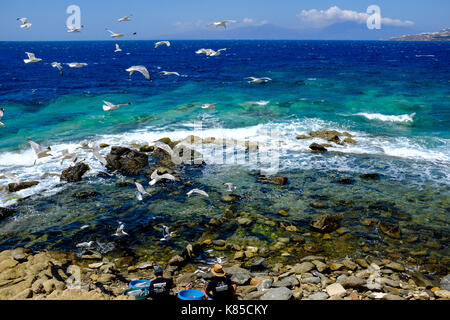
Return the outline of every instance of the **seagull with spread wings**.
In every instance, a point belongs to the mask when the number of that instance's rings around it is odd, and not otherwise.
[[[227,24],[230,23],[235,23],[238,21],[232,20],[223,20],[225,21],[213,22],[207,25],[208,26],[213,26],[213,25],[217,27],[224,27],[225,29],[227,28]]]
[[[60,71],[60,75],[63,76],[63,68],[61,64],[62,63],[54,62],[50,65],[54,68],[56,68]]]
[[[129,72],[130,79],[134,72],[140,72],[145,78],[151,82],[152,80],[150,75],[146,67],[144,66],[133,66],[125,70],[128,72]]]
[[[27,18],[19,18],[15,19],[22,22],[22,23],[20,27],[24,29],[29,29],[32,25],[33,24],[29,23]]]
[[[51,151],[51,147],[43,148],[42,146],[30,139],[28,139],[28,141],[31,147],[35,153],[37,157],[37,158],[34,162],[35,165],[37,161],[37,160],[46,157],[53,157],[53,155],[48,153]]]
[[[25,64],[34,63],[36,63],[42,61],[42,59],[40,58],[36,58],[34,53],[26,52],[25,51],[26,55],[27,53],[28,59],[24,59]]]
[[[0,119],[1,121],[4,115],[4,108],[0,108]],[[6,127],[6,125],[0,121],[0,127]]]
[[[167,47],[171,47],[171,43],[168,41],[158,41],[160,42],[156,42],[154,48],[155,51],[159,46],[163,45],[166,45]]]
[[[106,112],[113,110],[118,110],[121,106],[125,106],[133,104],[130,102],[126,104],[121,104],[115,105],[110,102],[106,101],[102,101],[104,102],[103,109]]]

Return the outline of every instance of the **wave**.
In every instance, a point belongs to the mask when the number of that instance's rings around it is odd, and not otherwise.
[[[399,115],[386,115],[378,113],[358,113],[353,115],[357,116],[361,116],[366,118],[370,120],[377,120],[387,122],[413,122],[416,115],[416,113]]]

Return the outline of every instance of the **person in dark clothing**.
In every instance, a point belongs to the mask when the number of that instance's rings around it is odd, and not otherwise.
[[[227,277],[225,272],[220,264],[216,264],[211,270],[211,272],[214,276],[208,284],[205,290],[205,294],[210,298],[215,301],[222,302],[227,302],[236,300],[235,291],[236,293],[236,285],[231,283],[233,282]]]
[[[154,266],[154,273],[157,279],[152,280],[149,289],[149,300],[171,300],[176,298],[171,293],[171,289],[175,287],[173,279],[169,278],[163,278],[163,269],[158,266]]]

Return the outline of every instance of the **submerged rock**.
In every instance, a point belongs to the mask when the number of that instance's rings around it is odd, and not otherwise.
[[[14,210],[13,209],[0,207],[0,221],[13,215],[17,212]]]
[[[83,163],[79,163],[74,166],[72,166],[62,172],[60,180],[63,181],[72,182],[76,182],[81,181],[83,176],[86,172],[90,170],[89,166]]]
[[[266,182],[279,185],[286,185],[288,182],[288,178],[283,176],[268,177],[264,176],[260,176],[258,179],[259,181]]]
[[[368,174],[363,174],[359,176],[363,179],[370,180],[379,180],[380,176],[378,173],[366,173]]]
[[[388,222],[384,222],[384,221],[379,224],[379,228],[381,231],[382,232],[392,238],[397,239],[401,239],[401,230],[399,226]]]
[[[110,153],[106,156],[107,163],[106,168],[111,171],[118,171],[122,174],[127,175],[137,175],[142,173],[143,169],[148,166],[148,156],[144,153],[138,151],[123,147],[113,146]]]
[[[100,195],[100,193],[96,191],[87,191],[85,192],[79,192],[74,194],[74,197],[78,199],[84,199],[89,198],[96,197]]]
[[[8,184],[8,191],[11,192],[15,192],[32,187],[39,184],[39,182],[37,181],[30,181],[32,182],[28,182],[12,183]]]
[[[326,152],[328,151],[323,145],[315,143],[313,143],[308,147],[314,152]]]
[[[342,213],[337,215],[326,215],[314,220],[310,223],[310,226],[315,230],[326,233],[332,232],[340,228],[340,221],[341,221],[343,217]]]

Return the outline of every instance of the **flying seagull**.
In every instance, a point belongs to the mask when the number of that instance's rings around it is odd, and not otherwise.
[[[26,52],[25,51],[26,55],[27,53],[28,59],[24,59],[25,64],[34,63],[36,63],[42,61],[42,59],[38,58],[36,58],[34,53]]]
[[[125,34],[121,33],[120,34],[108,29],[106,29],[111,35],[112,38],[121,38],[125,36]],[[128,34],[131,35],[135,35],[138,33],[134,32],[136,33]]]
[[[134,72],[139,72],[144,75],[145,78],[151,82],[152,80],[150,75],[146,67],[142,66],[133,66],[125,70],[128,72],[129,72],[130,79]]]
[[[63,76],[63,68],[61,64],[62,63],[54,62],[50,65],[54,68],[56,68],[60,71],[60,75]]]
[[[210,197],[209,196],[205,191],[198,189],[194,189],[192,190],[187,193],[187,194],[189,198],[192,194],[196,193],[202,195],[206,197]]]
[[[0,108],[0,119],[1,121],[4,115],[4,108]],[[5,127],[7,126],[0,121],[0,127]]]
[[[212,57],[218,56],[222,54],[221,53],[222,51],[226,51],[228,49],[224,48],[220,49],[216,51],[212,49],[207,49],[203,48],[196,51],[196,54],[205,54],[207,58]]]
[[[163,233],[163,238],[160,239],[160,241],[168,241],[172,239],[174,233],[172,232],[168,232],[170,231],[169,227],[168,227],[164,225],[162,225]]]
[[[120,45],[116,43],[115,46],[116,47],[115,52],[120,52],[123,50],[118,46]]]
[[[28,141],[31,147],[37,156],[37,158],[34,162],[35,165],[37,161],[37,160],[45,157],[54,156],[48,153],[51,151],[51,147],[43,148],[42,146],[30,139],[28,139]]]
[[[60,152],[62,157],[61,162],[61,164],[63,164],[65,160],[72,160],[73,163],[76,163],[78,159],[78,157],[75,153],[71,153],[67,150],[69,149],[65,149]]]
[[[270,81],[272,81],[272,79],[267,77],[258,78],[254,77],[248,77],[244,79],[250,79],[252,80],[248,82],[250,83],[266,83]]]
[[[216,103],[212,103],[214,104],[206,104],[202,105],[202,107],[200,108],[205,109],[213,110],[217,109],[215,107]]]
[[[90,241],[88,242],[84,242],[76,244],[76,247],[79,248],[88,249],[92,248],[92,247],[94,243],[94,241]]]
[[[165,71],[161,71],[161,73],[165,76],[175,75],[179,77],[182,76],[177,72],[171,72]]]
[[[149,183],[150,187],[154,185],[161,180],[165,179],[167,180],[174,181],[178,181],[179,179],[170,174],[167,173],[162,175],[158,175],[158,170],[156,169],[151,175],[151,179],[152,179]]]
[[[84,25],[80,26],[80,28],[77,28],[73,26],[67,26],[68,30],[67,32],[70,33],[79,33],[84,26],[82,26]]]
[[[29,29],[32,25],[33,24],[29,23],[27,18],[18,18],[15,20],[21,21],[22,23],[22,25],[20,27],[24,29]]]
[[[0,175],[1,178],[6,178],[12,181],[17,184],[19,184],[21,181],[19,177],[15,174],[11,172],[7,171]]]
[[[93,156],[104,166],[106,166],[108,163],[105,157],[100,154],[100,148],[96,145],[95,145],[92,150],[92,154],[91,157]]]
[[[232,192],[234,189],[235,191],[237,187],[235,186],[231,183],[224,183],[224,185],[228,187],[227,191]]]
[[[160,46],[164,44],[168,47],[171,47],[171,43],[168,41],[158,41],[160,42],[156,42],[154,47],[154,51],[155,50]]]
[[[74,62],[70,63],[67,63],[67,65],[71,68],[82,68],[88,65],[87,63],[83,63]]]
[[[125,106],[133,104],[130,102],[126,104],[121,104],[115,105],[110,102],[106,101],[102,101],[104,102],[103,109],[106,112],[113,110],[117,110],[118,109],[122,106]]]
[[[120,22],[124,22],[131,21],[131,18],[130,17],[134,15],[130,14],[131,15],[123,17],[117,20]]]
[[[235,23],[238,21],[232,20],[223,20],[225,21],[213,22],[207,25],[208,26],[214,26],[212,25],[216,26],[216,28],[220,26],[225,28],[226,30],[227,26],[227,23]]]
[[[116,231],[113,235],[119,237],[124,236],[129,234],[125,232],[124,233],[124,228],[125,226],[122,222],[118,221],[119,225],[119,226]]]
[[[138,191],[138,200],[141,201],[142,201],[144,195],[150,196],[150,195],[141,184],[135,181],[135,184]]]

